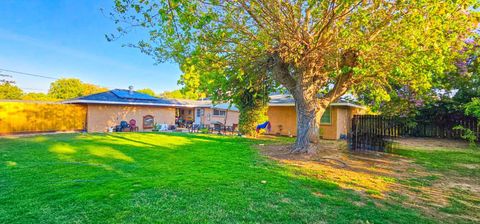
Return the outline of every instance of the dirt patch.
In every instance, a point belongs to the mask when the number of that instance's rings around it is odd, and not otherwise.
[[[345,149],[345,141],[328,141],[324,140],[319,143],[316,154],[293,154],[289,153],[291,145],[287,144],[275,145],[264,145],[258,146],[261,153],[291,168],[296,175],[304,175],[335,183],[342,188],[355,190],[370,197],[393,201],[411,207],[422,209],[424,213],[439,219],[456,215],[441,212],[441,208],[449,206],[453,192],[458,189],[467,191],[476,199],[480,194],[480,184],[473,180],[469,180],[451,176],[445,176],[440,173],[429,172],[409,159],[393,154],[378,152],[352,152]],[[462,142],[456,141],[440,141],[428,139],[423,142],[422,139],[401,139],[400,144],[412,147],[433,148],[447,147],[452,148],[465,149],[466,145]],[[474,221],[480,221],[478,217],[468,217]],[[472,167],[477,165],[471,163]]]
[[[398,138],[394,140],[402,146],[403,146],[407,148],[417,148],[437,150],[438,149],[447,148],[450,150],[455,149],[459,150],[463,150],[469,147],[467,142],[460,140],[445,139],[427,138]]]

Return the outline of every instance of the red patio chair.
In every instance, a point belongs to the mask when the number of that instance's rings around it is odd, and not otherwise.
[[[130,131],[138,131],[139,129],[137,125],[136,127],[136,121],[135,119],[131,119],[129,122],[130,127]]]

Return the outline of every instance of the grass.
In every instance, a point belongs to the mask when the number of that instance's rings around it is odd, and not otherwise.
[[[480,181],[480,150],[469,148],[461,149],[437,148],[431,149],[414,147],[416,148],[404,148],[396,149],[392,152],[412,159],[414,162],[424,167],[429,171],[431,175],[417,178],[412,178],[400,181],[402,183],[414,187],[427,187],[439,182],[448,183],[461,186],[465,183],[471,187],[465,189],[461,188],[444,186],[443,190],[447,189],[450,193],[445,195],[448,200],[448,204],[438,209],[439,211],[450,215],[457,218],[456,222],[461,223],[468,222],[477,223],[480,218],[480,198],[478,194],[473,193],[471,188],[478,188]],[[468,218],[468,221],[463,218]]]
[[[464,149],[460,150],[456,149],[448,149],[444,148],[436,149],[408,148],[401,148],[393,150],[393,153],[414,159],[415,162],[425,167],[431,171],[435,171],[445,173],[466,177],[476,177],[480,178],[480,149]]]
[[[353,191],[340,188],[337,184],[297,174],[290,169],[261,156],[253,146],[260,143],[265,144],[273,141],[257,141],[243,138],[203,135],[141,133],[122,133],[118,134],[69,134],[8,139],[0,139],[0,223],[148,223],[152,222],[173,223],[196,223],[200,222],[221,223],[366,223],[434,223],[435,221],[416,210],[407,208],[399,204],[372,198]]]

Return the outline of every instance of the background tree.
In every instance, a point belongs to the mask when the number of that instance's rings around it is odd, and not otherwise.
[[[86,95],[102,92],[107,90],[106,88],[100,87],[92,84],[84,83],[78,79],[74,78],[62,78],[64,79],[59,79],[51,83],[48,93],[48,96],[55,99],[67,99],[74,98]]]
[[[143,88],[145,89],[140,89],[136,91],[142,93],[152,96],[155,96],[156,95],[154,91],[153,90],[148,88]]]
[[[22,98],[23,93],[22,89],[21,89],[13,84],[12,84],[8,82],[3,82],[5,83],[0,83],[0,99],[6,99],[17,100]]]
[[[165,91],[159,94],[160,97],[172,99],[187,99],[196,100],[201,98],[205,98],[207,96],[203,93],[201,93],[197,91],[194,92],[192,91],[172,90],[174,91]]]
[[[172,59],[181,64],[195,52],[203,51],[202,55],[216,55],[233,66],[240,61],[254,61],[267,56],[273,63],[271,77],[291,93],[296,102],[297,120],[297,137],[293,152],[307,152],[311,141],[318,140],[320,118],[327,106],[349,91],[357,92],[369,86],[375,86],[379,95],[385,96],[390,85],[408,86],[410,91],[420,93],[430,90],[434,74],[442,74],[450,69],[459,55],[457,51],[465,46],[464,41],[478,25],[478,2],[474,0],[441,2],[436,0],[416,1],[335,1],[242,0],[236,1],[146,1],[116,0],[115,13],[111,13],[119,27],[120,36],[133,27],[142,27],[147,29],[150,36],[146,41],[142,40],[133,46],[161,61]]]
[[[82,82],[82,94],[83,96],[108,91],[108,89],[107,88],[98,86],[93,84],[85,83]]]
[[[31,92],[33,93],[27,93],[22,96],[22,100],[42,101],[53,101],[58,100],[53,98],[52,98],[48,95],[44,93],[35,93]]]

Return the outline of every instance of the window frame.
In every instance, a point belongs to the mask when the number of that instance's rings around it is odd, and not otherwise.
[[[213,109],[213,113],[212,111],[213,116],[224,117],[226,116],[226,112],[225,110],[217,109]],[[215,114],[216,111],[218,111],[218,114]]]
[[[332,110],[330,106],[328,107],[327,107],[324,113],[320,119],[320,125],[332,125]],[[327,123],[322,121],[323,118],[328,111],[329,117],[329,122]]]
[[[155,125],[155,120],[153,115],[145,115],[144,117],[143,115],[142,124],[143,129],[150,129],[154,127]],[[152,121],[152,122],[151,126],[145,124],[145,120],[147,119],[151,119]]]

